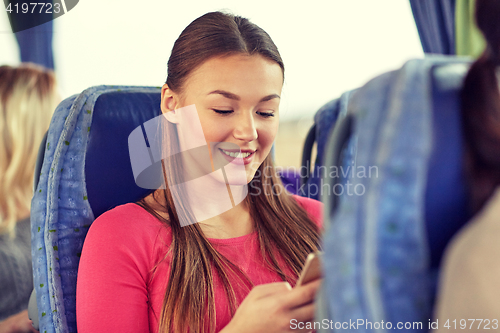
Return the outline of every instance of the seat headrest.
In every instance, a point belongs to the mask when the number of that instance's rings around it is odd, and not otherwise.
[[[133,130],[147,121],[161,114],[160,105],[161,94],[159,90],[150,92],[119,91],[106,93],[99,96],[94,105],[92,122],[87,147],[85,163],[85,177],[89,202],[95,218],[111,208],[125,203],[137,201],[153,191],[136,186],[131,166],[128,143],[128,137]]]

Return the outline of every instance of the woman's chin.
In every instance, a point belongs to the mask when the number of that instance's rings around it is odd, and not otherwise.
[[[249,184],[251,180],[250,178],[249,180],[247,175],[239,175],[238,177],[234,177],[228,176],[227,179],[227,184],[230,186],[245,186]]]

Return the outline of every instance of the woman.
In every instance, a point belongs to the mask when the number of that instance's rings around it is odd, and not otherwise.
[[[487,42],[487,48],[480,58],[472,65],[465,80],[462,92],[462,113],[466,143],[466,165],[472,209],[476,216],[457,235],[447,249],[440,282],[441,287],[436,308],[436,315],[438,322],[437,329],[444,331],[467,330],[471,331],[496,330],[500,329],[500,307],[498,287],[498,281],[500,277],[500,266],[498,262],[500,251],[498,240],[500,236],[500,62],[500,2],[492,0],[476,0],[476,21]]]
[[[243,18],[218,12],[206,14],[192,22],[181,34],[174,45],[168,64],[168,78],[162,90],[161,108],[166,120],[166,132],[173,133],[164,144],[168,157],[180,152],[180,159],[168,159],[165,169],[167,189],[160,189],[136,204],[123,205],[104,214],[94,221],[85,242],[80,263],[77,290],[77,321],[79,333],[115,331],[128,332],[288,332],[291,319],[305,322],[313,319],[314,311],[313,299],[320,281],[291,289],[309,252],[317,251],[321,208],[319,202],[287,194],[275,172],[270,152],[278,127],[280,98],[284,75],[284,66],[278,51],[271,39],[262,29]],[[206,145],[208,158],[204,162],[196,147]],[[226,189],[226,203],[218,199],[222,189]]]
[[[28,302],[33,286],[30,239],[31,235],[29,216],[31,198],[33,194],[33,176],[39,145],[49,125],[52,114],[60,99],[56,86],[56,81],[53,72],[32,64],[24,64],[18,67],[0,66],[0,73],[0,264],[0,332],[29,332],[33,330],[27,314]]]

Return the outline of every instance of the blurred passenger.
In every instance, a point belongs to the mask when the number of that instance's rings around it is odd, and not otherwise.
[[[487,48],[479,59],[472,65],[465,80],[462,92],[462,114],[466,144],[466,171],[472,208],[476,215],[455,237],[448,247],[445,257],[440,284],[441,288],[436,309],[436,314],[439,321],[439,329],[443,331],[461,331],[500,330],[500,160],[500,0],[476,0],[476,21],[487,42]]]
[[[40,143],[49,125],[52,114],[60,98],[56,88],[56,80],[52,71],[39,66],[27,63],[18,67],[0,66],[0,333],[9,332],[36,332],[32,327],[27,312],[28,302],[33,286],[33,282],[30,241],[31,237],[29,216],[31,199],[33,194],[33,180],[35,164]]]
[[[321,204],[317,201],[288,194],[276,174],[270,151],[278,130],[280,98],[284,79],[284,66],[276,46],[266,32],[245,18],[213,11],[200,17],[186,27],[175,43],[168,64],[168,76],[162,91],[161,109],[164,115],[166,132],[161,134],[167,155],[167,188],[157,190],[137,204],[132,203],[119,206],[99,216],[91,226],[84,244],[78,273],[77,294],[77,320],[79,333],[135,332],[236,332],[289,332],[292,318],[302,323],[314,318],[314,296],[320,281],[312,282],[292,289],[308,254],[318,250]],[[206,182],[199,186],[190,185],[201,180]],[[219,210],[222,204],[228,210]],[[306,328],[295,332],[308,332]],[[225,198],[216,194],[224,192]]]

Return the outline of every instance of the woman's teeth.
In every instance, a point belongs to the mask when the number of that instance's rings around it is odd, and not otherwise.
[[[229,156],[236,158],[245,158],[251,155],[253,153],[246,152],[248,153],[245,153],[229,152],[222,149],[220,149],[223,153]]]

